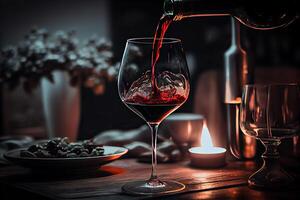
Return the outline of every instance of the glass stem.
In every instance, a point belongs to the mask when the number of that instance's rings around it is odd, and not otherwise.
[[[263,160],[263,164],[262,166],[257,172],[250,176],[248,182],[250,187],[257,188],[280,188],[288,185],[294,181],[294,178],[287,173],[285,171],[280,165],[279,158],[278,146],[280,145],[280,140],[272,139],[274,140],[268,140],[264,139],[260,141],[262,141],[266,149],[262,156]]]
[[[262,141],[266,149],[262,156],[262,157],[264,161],[264,166],[267,168],[279,167],[279,153],[278,148],[281,142],[279,141],[281,140],[264,140]]]
[[[152,170],[151,174],[150,181],[155,180],[159,179],[157,177],[156,169],[157,163],[157,158],[156,154],[157,150],[157,133],[159,124],[149,124],[150,128],[151,128],[152,144]]]

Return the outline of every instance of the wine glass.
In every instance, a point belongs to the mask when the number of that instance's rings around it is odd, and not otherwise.
[[[149,180],[141,180],[128,183],[123,186],[123,191],[130,194],[151,195],[169,193],[182,190],[186,187],[179,182],[167,180],[160,180],[157,175],[156,170],[157,161],[156,156],[157,131],[160,123],[170,114],[182,105],[188,97],[190,88],[188,67],[180,39],[170,38],[159,39],[147,38],[135,38],[127,40],[122,60],[118,78],[118,89],[120,97],[124,104],[146,122],[149,126],[151,130],[152,140],[152,171]],[[161,44],[160,51],[154,52],[152,47],[154,41]],[[158,56],[154,63],[152,54]]]
[[[281,139],[293,137],[300,132],[300,87],[296,84],[274,84],[272,85],[245,85],[243,93],[241,107],[240,122],[240,126],[243,133],[254,137],[258,139],[262,142],[266,149],[262,156],[264,162],[262,167],[257,172],[250,176],[248,182],[250,187],[257,188],[278,188],[289,185],[293,181],[293,177],[291,176],[282,169],[279,163],[279,156],[278,147],[281,143]]]

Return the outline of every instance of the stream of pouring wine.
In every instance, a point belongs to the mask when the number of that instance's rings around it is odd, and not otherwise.
[[[157,90],[158,90],[155,77],[155,66],[159,58],[160,54],[160,49],[161,49],[164,37],[167,30],[172,21],[173,21],[171,17],[167,15],[163,15],[160,19],[158,24],[157,27],[154,37],[152,49],[152,61],[151,65],[152,69],[151,76],[151,81],[154,93],[154,95],[157,94]]]

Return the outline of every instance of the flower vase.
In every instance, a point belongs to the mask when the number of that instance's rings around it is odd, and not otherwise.
[[[46,123],[47,133],[49,138],[58,137],[68,137],[70,141],[75,141],[77,138],[77,134],[79,125],[80,115],[80,86],[70,86],[70,76],[68,72],[59,70],[52,71],[53,78],[53,82],[43,77],[41,84],[42,92],[42,99],[45,119]]]

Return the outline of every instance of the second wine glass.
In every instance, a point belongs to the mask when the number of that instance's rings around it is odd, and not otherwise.
[[[170,38],[158,39],[155,42],[161,43],[160,54],[154,65],[152,62],[153,44],[154,38],[137,38],[128,40],[124,52],[119,73],[118,82],[118,88],[120,97],[124,104],[144,120],[150,126],[152,137],[152,171],[149,180],[141,180],[128,183],[122,187],[125,193],[145,195],[152,195],[175,192],[183,189],[186,187],[179,182],[159,179],[156,172],[156,167],[157,163],[156,156],[156,150],[157,132],[159,124],[171,113],[181,106],[185,102],[188,97],[190,88],[188,67],[181,43],[179,39]]]
[[[275,84],[271,85],[246,85],[244,88],[241,106],[240,125],[243,132],[248,135],[257,138],[262,142],[266,149],[262,157],[264,162],[261,168],[249,178],[248,182],[250,187],[259,188],[281,188],[289,185],[293,181],[293,177],[286,172],[280,165],[278,148],[282,139],[289,138],[299,134],[300,130],[300,87],[296,84]]]

